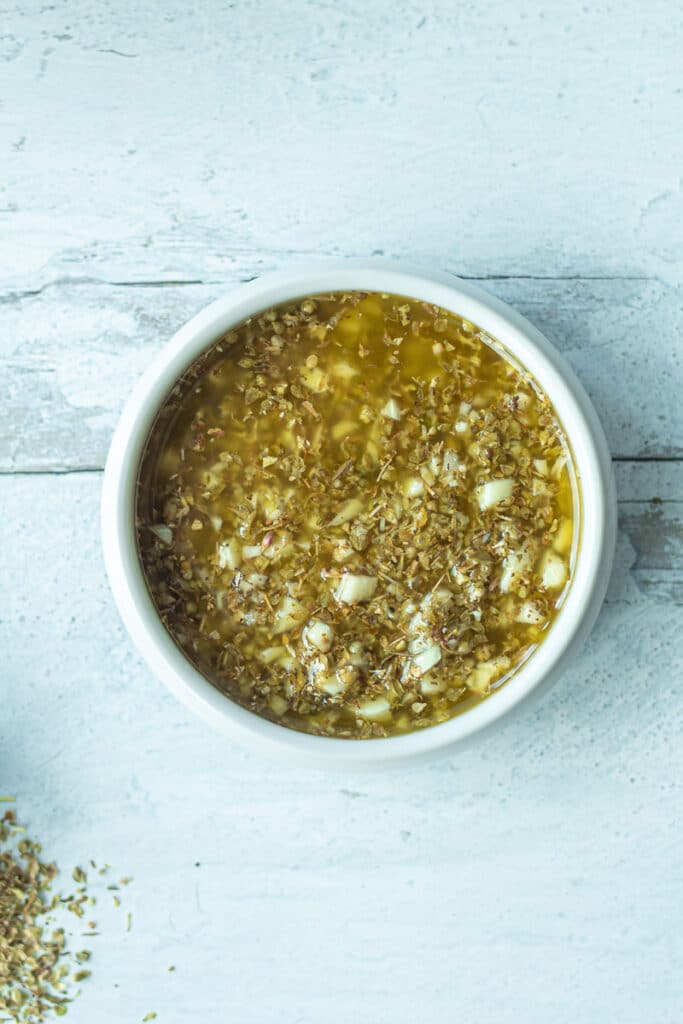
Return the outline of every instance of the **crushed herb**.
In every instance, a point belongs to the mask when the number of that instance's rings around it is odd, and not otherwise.
[[[57,865],[41,860],[41,845],[27,838],[20,838],[25,830],[16,824],[14,812],[8,810],[0,823],[0,1018],[22,1022],[46,1022],[53,1016],[64,1016],[73,997],[68,981],[77,983],[89,976],[90,972],[73,968],[90,959],[90,952],[85,950],[75,954],[69,953],[65,929],[57,924],[59,912],[64,906],[71,910],[79,904],[71,897],[62,897],[53,889],[58,873]]]
[[[66,894],[60,893],[56,887],[59,871],[55,864],[41,861],[41,844],[24,837],[25,828],[17,824],[15,812],[8,809],[0,821],[0,1019],[35,1024],[66,1014],[68,1007],[80,990],[72,987],[90,978],[91,972],[86,966],[93,956],[88,948],[73,952],[68,945],[69,930],[61,924],[60,917],[66,912],[82,918],[86,908],[96,904],[95,896],[89,895],[87,873],[78,865],[70,873],[77,890]],[[80,933],[90,939],[99,935],[95,921],[87,921],[88,932]],[[101,877],[110,866],[98,869],[91,859],[90,866]]]
[[[312,297],[250,318],[213,344],[179,380],[156,419],[139,470],[137,517],[139,549],[150,591],[166,627],[186,656],[223,692],[254,712],[297,730],[346,738],[375,738],[435,725],[472,706],[500,687],[542,642],[567,592],[579,529],[573,466],[561,426],[549,401],[528,373],[513,363],[498,342],[459,316],[424,302],[382,294],[348,293]]]

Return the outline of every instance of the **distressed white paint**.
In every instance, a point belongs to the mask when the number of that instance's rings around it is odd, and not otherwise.
[[[131,386],[153,355],[182,322],[229,287],[234,277],[224,284],[135,287],[94,284],[62,284],[0,303],[0,388],[8,414],[0,423],[0,471],[93,468],[102,467],[111,432]],[[612,451],[621,457],[683,455],[683,405],[678,384],[683,376],[683,311],[680,295],[675,289],[656,281],[606,280],[534,280],[515,278],[479,282],[526,314],[562,350],[587,387],[603,419]]]
[[[104,262],[126,277],[141,270],[201,278],[206,264],[220,275],[249,255],[310,251],[409,254],[439,262],[465,260],[470,273],[599,274],[659,274],[680,282],[683,144],[679,68],[683,29],[670,0],[611,2],[574,8],[559,0],[538,4],[436,0],[397,7],[392,0],[218,2],[191,5],[175,0],[138,5],[102,0],[46,5],[40,0],[25,0],[2,19],[2,51],[6,60],[2,118],[5,262],[9,274],[23,281],[47,272],[88,274]]]
[[[134,915],[131,933],[104,897],[93,977],[68,1015],[73,1024],[122,1024],[155,1009],[160,1024],[231,1020],[246,1024],[342,1024],[353,1018],[380,1024],[542,1024],[673,1023],[683,1018],[680,861],[683,748],[683,567],[681,463],[627,461],[683,455],[681,392],[682,27],[670,0],[571,7],[561,1],[395,4],[387,0],[137,4],[84,0],[78,5],[25,0],[3,13],[0,40],[2,84],[0,214],[0,443],[3,585],[0,591],[0,791],[17,793],[21,814],[63,865],[94,857],[136,877],[125,898]],[[475,277],[531,317],[565,353],[594,397],[617,455],[621,532],[607,603],[586,651],[544,705],[468,751],[433,766],[367,779],[282,769],[229,745],[186,714],[139,663],[116,618],[103,576],[98,538],[99,473],[48,473],[101,467],[113,423],[131,383],[174,327],[233,283],[306,255],[368,255],[375,250]]]
[[[156,1009],[161,1021],[216,1020],[305,1022],[363,1020],[396,1022],[469,1020],[513,1024],[519,1021],[673,1020],[680,995],[682,882],[678,865],[683,760],[681,483],[671,469],[630,466],[620,477],[626,519],[610,594],[588,649],[541,707],[444,762],[384,776],[348,777],[280,767],[238,749],[191,717],[141,665],[121,631],[102,573],[97,528],[100,474],[17,477],[0,481],[0,503],[14,539],[5,552],[0,641],[3,652],[2,787],[16,792],[22,813],[64,865],[91,857],[135,878],[123,901],[133,912],[133,930],[126,934],[123,913],[109,907],[109,893],[93,915],[102,922],[92,982],[68,1016],[78,1023],[117,1024]],[[639,548],[651,513],[678,531],[669,571]],[[653,569],[669,578],[653,583],[645,578]],[[676,585],[680,603],[671,604],[667,587]],[[654,997],[662,1013],[649,1012]]]

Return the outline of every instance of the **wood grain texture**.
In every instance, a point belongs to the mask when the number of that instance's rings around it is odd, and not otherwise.
[[[683,212],[680,56],[683,32],[679,5],[668,0],[609,2],[574,9],[559,0],[533,5],[486,0],[471,6],[443,0],[407,4],[398,17],[392,0],[262,2],[206,0],[198,11],[179,0],[137,6],[101,0],[45,5],[39,0],[21,0],[3,17],[4,107],[0,136],[4,148],[3,263],[10,278],[33,285],[48,267],[53,276],[103,263],[153,279],[162,268],[183,278],[202,277],[206,266],[223,277],[236,253],[336,252],[366,254],[375,248],[482,275],[520,272],[538,275],[656,275],[680,285],[683,264],[679,226]]]
[[[9,0],[0,15],[0,506],[4,544],[0,593],[0,793],[14,793],[26,822],[65,868],[92,857],[136,878],[126,895],[133,931],[102,893],[92,979],[68,1015],[73,1024],[125,1024],[156,1010],[159,1023],[398,1024],[596,1024],[679,1024],[683,1020],[680,857],[683,774],[683,416],[680,402],[683,346],[682,10],[679,2],[626,0],[574,7],[559,0],[395,3],[390,0],[218,0],[129,3],[112,0]],[[617,459],[620,523],[616,562],[604,608],[586,649],[544,703],[440,764],[370,777],[288,769],[239,750],[189,715],[141,665],[117,618],[104,577],[98,535],[100,472],[117,415],[133,382],[177,325],[237,282],[305,257],[376,254],[445,269],[477,280],[530,317],[566,355],[595,401]]]
[[[54,283],[33,294],[6,296],[0,307],[0,392],[5,396],[7,414],[0,423],[0,472],[97,468],[103,465],[112,429],[134,381],[178,326],[234,283],[234,277],[222,288],[214,284],[124,286],[95,281]],[[676,290],[659,282],[642,280],[545,280],[514,278],[478,282],[526,314],[563,352],[591,394],[605,426],[612,452],[621,458],[683,456],[683,410],[678,385],[683,375],[683,308]]]
[[[100,923],[91,983],[68,1014],[78,1024],[120,1024],[155,1009],[160,1021],[229,1020],[343,1024],[351,1018],[405,1024],[461,1020],[508,1024],[520,1022],[675,1021],[680,1005],[682,879],[677,869],[683,777],[683,606],[668,597],[681,583],[681,482],[670,466],[619,466],[622,526],[609,596],[586,650],[541,705],[441,763],[377,776],[333,775],[277,765],[243,751],[189,715],[142,666],[122,631],[103,577],[98,538],[99,474],[35,475],[0,478],[0,506],[14,538],[3,554],[5,577],[14,583],[0,592],[3,705],[0,721],[0,778],[49,851],[66,866],[91,857],[135,878],[117,912],[104,890],[94,914]],[[663,498],[662,517],[679,530],[665,566],[647,544],[652,496]],[[124,909],[134,913],[131,933],[125,931]]]
[[[629,601],[635,594],[634,587],[651,601],[663,606],[674,604],[683,605],[683,473],[679,462],[647,463],[630,462],[617,464],[617,485],[619,497],[619,543],[622,555],[617,560],[607,600]],[[628,566],[628,583],[624,583],[623,566]]]

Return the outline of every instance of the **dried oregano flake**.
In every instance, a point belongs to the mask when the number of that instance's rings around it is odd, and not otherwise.
[[[55,927],[55,912],[60,908],[61,898],[52,888],[58,872],[56,865],[42,862],[40,845],[27,838],[18,839],[24,833],[16,823],[14,812],[7,811],[0,824],[0,1013],[3,1019],[25,1022],[39,1022],[63,1015],[70,1000],[67,982],[73,966],[73,958],[67,950],[64,927]]]
[[[59,872],[56,864],[42,861],[40,844],[25,837],[25,829],[18,824],[13,810],[7,810],[0,821],[0,1020],[36,1024],[66,1015],[69,1004],[78,993],[76,986],[90,977],[91,971],[83,966],[91,960],[91,952],[85,948],[74,952],[68,948],[66,928],[60,925],[60,918],[66,910],[81,919],[85,907],[94,905],[95,899],[87,893],[87,875],[81,867],[74,867],[71,878],[78,885],[75,893],[62,894],[55,888]],[[88,938],[97,935],[95,921],[88,921]]]

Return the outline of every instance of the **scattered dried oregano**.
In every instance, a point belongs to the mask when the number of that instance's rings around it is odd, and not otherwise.
[[[91,958],[88,950],[73,951],[68,947],[65,928],[58,923],[65,909],[80,917],[84,913],[83,906],[95,902],[86,891],[87,877],[82,868],[75,868],[72,876],[78,887],[75,893],[62,896],[54,887],[58,872],[56,864],[41,861],[41,845],[25,837],[25,830],[17,824],[14,811],[8,810],[0,821],[0,1021],[41,1022],[66,1015],[69,1004],[77,993],[76,985],[87,978],[90,972],[81,966]]]

